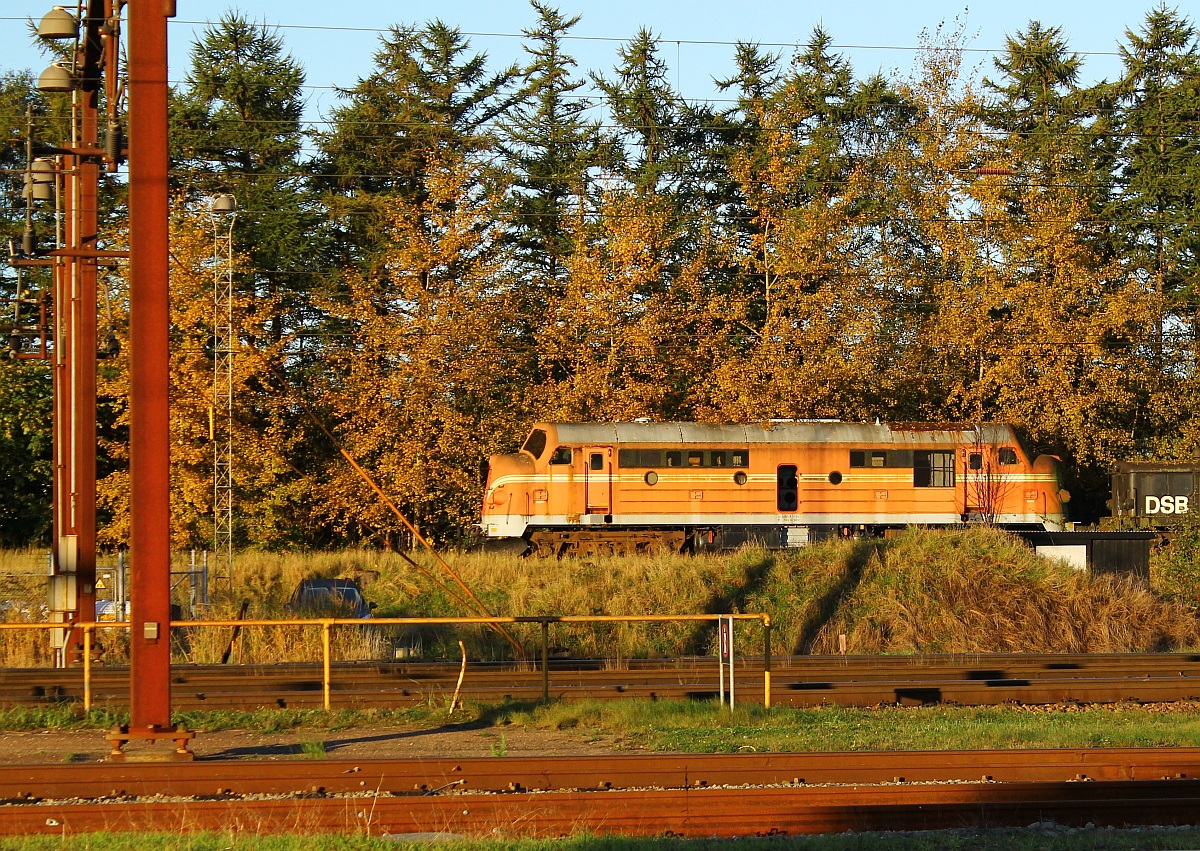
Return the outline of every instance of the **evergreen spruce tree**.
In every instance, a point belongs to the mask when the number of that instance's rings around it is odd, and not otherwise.
[[[703,139],[695,122],[697,116],[669,82],[669,70],[659,53],[659,42],[648,29],[642,28],[637,35],[618,49],[619,62],[611,79],[595,73],[591,77],[601,91],[615,127],[615,168],[623,179],[640,193],[671,193],[683,199],[693,194],[689,190],[696,178],[694,162],[703,152]]]
[[[317,137],[321,153],[316,166],[318,181],[338,222],[338,264],[368,267],[379,261],[390,224],[390,210],[397,201],[420,206],[426,198],[431,159],[447,153],[485,159],[494,145],[491,125],[508,113],[516,98],[517,67],[488,71],[486,53],[472,53],[469,39],[439,20],[420,26],[395,26],[381,39],[373,73],[341,93],[347,102],[333,110],[331,128]]]
[[[1123,141],[1118,168],[1119,203],[1114,213],[1125,236],[1122,246],[1123,254],[1159,280],[1190,323],[1200,283],[1200,225],[1195,218],[1195,207],[1200,194],[1200,140],[1195,129],[1200,125],[1200,56],[1194,24],[1164,5],[1149,12],[1140,33],[1126,30],[1126,43],[1121,49],[1125,72],[1118,86],[1120,93],[1117,133]]]
[[[590,99],[575,94],[586,82],[572,74],[577,62],[565,51],[564,40],[580,17],[565,18],[556,8],[531,0],[539,19],[534,27],[524,30],[529,61],[523,70],[524,84],[521,101],[503,123],[503,148],[515,188],[511,202],[515,217],[515,243],[521,268],[541,295],[534,295],[530,309],[544,309],[548,295],[558,291],[565,272],[564,262],[573,249],[566,218],[580,213],[573,204],[586,201],[592,187],[589,170],[605,162],[598,122],[585,117],[593,105]]]
[[[248,260],[239,275],[238,287],[273,304],[272,314],[260,317],[265,334],[274,342],[309,325],[313,318],[307,296],[320,272],[323,215],[313,202],[301,160],[304,73],[299,63],[285,52],[282,37],[236,13],[228,13],[201,35],[191,52],[191,68],[184,85],[171,100],[172,177],[175,187],[194,203],[203,206],[216,194],[233,193],[239,208],[234,234],[235,244]]]
[[[50,364],[41,360],[16,358],[17,352],[29,352],[29,340],[20,335],[0,335],[0,483],[0,547],[19,547],[45,543],[49,538],[52,463],[51,396]],[[24,140],[28,132],[27,117],[32,109],[34,139],[59,145],[69,140],[68,95],[40,95],[29,72],[0,72],[0,139]],[[26,166],[25,145],[0,146],[0,250],[6,251],[10,242],[20,250],[25,223],[24,174]],[[46,267],[18,269],[0,261],[0,326],[37,322],[38,308],[33,302],[13,302],[18,293],[33,300],[50,289],[50,271]],[[53,249],[55,203],[46,201],[31,208],[36,251]]]

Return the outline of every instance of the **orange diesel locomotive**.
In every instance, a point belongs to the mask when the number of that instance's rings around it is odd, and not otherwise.
[[[752,542],[771,547],[793,547],[832,536],[876,535],[909,525],[941,526],[984,520],[1013,529],[1061,530],[1067,493],[1062,490],[1059,459],[1046,455],[1030,458],[1010,425],[863,424],[819,421],[734,425],[668,423],[536,424],[518,453],[489,459],[481,523],[490,548],[554,555],[581,553],[722,549]]]

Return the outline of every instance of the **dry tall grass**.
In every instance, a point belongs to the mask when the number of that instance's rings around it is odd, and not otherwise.
[[[839,635],[845,634],[849,653],[1098,652],[1156,651],[1196,647],[1200,636],[1195,612],[1187,606],[1163,599],[1135,581],[1115,576],[1091,577],[1060,562],[1043,559],[1015,539],[999,531],[981,528],[959,532],[935,533],[911,531],[891,541],[870,558],[856,587],[848,594],[814,642],[814,652],[837,653]]]
[[[1200,646],[1195,610],[1122,578],[1089,576],[1039,557],[1014,537],[981,528],[946,532],[911,531],[888,541],[834,541],[784,553],[750,549],[722,555],[539,560],[451,552],[446,560],[493,614],[508,616],[769,613],[778,653],[837,653],[844,634],[848,653],[1111,652],[1191,649]],[[367,551],[333,553],[241,553],[235,558],[233,592],[213,585],[209,617],[236,618],[245,601],[247,619],[284,617],[283,605],[301,580],[311,576],[360,578],[380,617],[464,616],[469,612],[399,555]],[[494,633],[480,626],[380,627],[369,623],[335,630],[334,659],[365,660],[398,657],[457,658],[460,639],[473,661],[513,658],[512,649]],[[716,631],[710,624],[689,623],[552,625],[551,640],[557,654],[615,659],[713,654]],[[176,635],[175,657],[178,662],[214,663],[228,652],[232,662],[266,664],[320,659],[321,633],[316,624],[306,628],[245,627],[190,630]],[[41,639],[0,637],[0,665],[44,664],[48,656]],[[43,565],[24,574],[0,575],[0,582],[33,583],[5,597],[44,600],[44,557],[26,553],[7,563]],[[538,625],[507,627],[533,657],[540,643]],[[126,659],[121,639],[103,639],[103,660],[114,665]],[[747,653],[759,652],[758,627],[739,627],[739,647]],[[452,587],[432,558],[416,553],[411,556]]]
[[[27,549],[0,550],[0,620],[12,623],[30,623],[45,622],[47,615],[46,605],[48,563],[45,549]],[[21,630],[2,630],[0,634],[0,667],[42,667],[53,662],[54,655],[50,643],[50,636],[47,631]]]

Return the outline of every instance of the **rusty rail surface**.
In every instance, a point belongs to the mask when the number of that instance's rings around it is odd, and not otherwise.
[[[1143,749],[731,755],[670,755],[362,761],[204,761],[182,764],[45,765],[0,767],[0,833],[76,833],[97,830],[193,830],[230,828],[273,833],[285,831],[364,832],[374,835],[425,833],[547,837],[583,832],[631,835],[734,836],[889,829],[903,830],[1028,824],[1049,819],[1067,825],[1196,824],[1200,812],[1200,749]]]
[[[831,705],[930,704],[985,705],[1015,702],[1029,704],[1140,702],[1170,702],[1200,698],[1200,654],[1162,654],[1034,655],[1030,654],[900,657],[773,657],[771,704],[795,706]],[[406,706],[448,699],[457,685],[458,666],[438,663],[381,663],[301,664],[238,667],[177,665],[172,668],[173,706],[182,710],[270,707],[292,708]],[[719,690],[717,661],[710,656],[667,661],[631,661],[614,670],[601,660],[550,660],[544,673],[539,663],[509,664],[469,663],[460,696],[484,702],[626,698],[714,699]],[[80,669],[0,669],[0,707],[81,700],[85,683]],[[93,705],[124,705],[128,692],[128,669],[92,667],[90,685]],[[762,659],[749,657],[736,661],[737,694],[742,703],[764,704]]]

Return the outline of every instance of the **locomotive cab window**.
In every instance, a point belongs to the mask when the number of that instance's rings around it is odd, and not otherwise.
[[[1001,447],[998,451],[999,465],[1010,466],[1018,464],[1018,458],[1015,449],[1011,447]]]
[[[733,467],[749,467],[749,459],[748,450],[734,450],[729,453],[729,464]]]
[[[593,471],[602,471],[604,468],[604,455],[601,453],[590,453],[590,469]]]
[[[970,470],[975,471],[981,470],[983,466],[983,458],[982,453],[973,452],[969,454],[968,465]]]
[[[723,451],[713,451],[710,456],[711,460],[711,466],[716,467],[722,467],[726,466],[726,453]]]
[[[678,467],[682,466],[682,453],[679,451],[669,451],[665,453],[667,467]]]
[[[688,467],[702,467],[704,459],[703,456],[703,452],[699,451],[690,451],[688,454]]]
[[[547,436],[545,431],[541,429],[534,429],[529,436],[522,447],[522,450],[530,453],[536,460],[540,458],[546,447],[547,441]]]
[[[572,463],[572,451],[570,447],[565,447],[561,446],[556,448],[550,458],[549,463],[552,465],[568,465]]]
[[[954,452],[934,451],[914,451],[913,481],[914,487],[953,487],[955,483]]]

